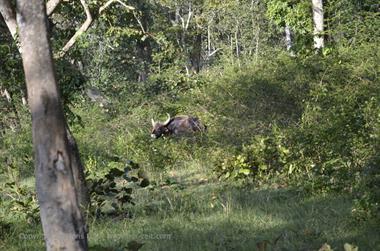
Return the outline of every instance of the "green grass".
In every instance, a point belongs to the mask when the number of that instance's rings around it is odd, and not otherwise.
[[[361,250],[380,250],[380,233],[374,224],[368,222],[359,224],[352,219],[350,214],[352,199],[343,195],[315,196],[311,197],[287,188],[280,188],[256,189],[252,187],[243,188],[211,179],[207,179],[209,172],[196,167],[188,170],[181,169],[170,171],[166,176],[152,175],[153,179],[160,180],[170,177],[172,184],[157,186],[154,190],[144,189],[138,190],[134,193],[136,205],[131,207],[132,219],[109,218],[99,219],[89,219],[90,232],[89,234],[90,250],[124,250],[130,241],[136,241],[145,245],[139,250],[257,250],[257,244],[268,242],[267,250],[318,250],[324,243],[328,243],[336,250],[343,250],[343,243],[352,243],[359,246]],[[0,250],[42,250],[43,246],[41,230],[41,226],[29,226],[21,222],[12,224],[9,231],[0,243]]]
[[[207,84],[197,86],[179,95],[172,93],[150,94],[144,91],[117,96],[110,112],[89,102],[72,106],[73,112],[81,117],[84,127],[75,122],[70,126],[78,142],[83,162],[90,173],[102,173],[114,167],[123,168],[127,160],[133,160],[148,172],[154,188],[134,189],[135,206],[130,206],[131,218],[116,218],[88,219],[90,250],[122,250],[132,241],[143,243],[141,250],[318,250],[324,243],[328,243],[336,250],[343,250],[343,243],[351,243],[359,246],[359,250],[380,250],[380,226],[371,221],[359,222],[352,218],[353,196],[360,197],[355,187],[364,183],[353,174],[357,171],[349,159],[357,163],[357,167],[372,167],[371,156],[376,157],[375,146],[377,124],[377,105],[376,92],[366,86],[376,87],[376,71],[370,72],[372,61],[362,64],[340,61],[322,67],[327,61],[298,61],[288,58],[240,69],[233,67],[206,78]],[[282,185],[287,182],[282,175],[274,177],[282,183],[276,186],[265,184],[268,176],[257,177],[260,187],[237,185],[237,181],[219,182],[213,172],[223,162],[242,153],[243,146],[250,145],[255,137],[272,135],[273,128],[284,130],[278,136],[288,139],[294,159],[289,158],[289,165],[294,163],[299,174],[309,173],[320,179],[306,180],[297,177],[293,179],[305,189],[312,183],[324,189],[313,188],[313,192],[327,191],[325,195],[310,195]],[[11,176],[18,177],[28,194],[34,187],[30,121],[29,114],[24,113],[22,130],[16,134],[11,132],[3,139],[4,147],[0,147],[2,163],[12,163],[1,168],[0,184],[8,182]],[[16,212],[0,206],[0,231],[0,250],[44,250],[41,226],[26,223],[16,217]],[[173,114],[189,114],[199,116],[208,126],[207,134],[192,138],[176,138],[153,140],[149,137],[150,117],[163,121],[166,112]],[[353,193],[333,193],[334,181],[344,181]],[[270,154],[249,152],[248,154],[272,161]],[[347,174],[344,168],[335,167],[336,160],[347,162]],[[356,101],[368,96],[369,101],[359,109]],[[331,91],[324,93],[321,78],[332,87]],[[358,177],[375,176],[364,170]],[[370,192],[379,191],[376,187],[362,187]],[[289,172],[284,168],[285,176],[296,175],[295,171]],[[346,74],[341,74],[344,65],[349,66]],[[268,249],[258,248],[266,242]],[[308,170],[317,163],[315,172]],[[352,137],[346,135],[351,129]],[[356,69],[350,73],[351,65]],[[327,113],[320,107],[326,107]],[[350,130],[341,130],[349,126]],[[239,168],[239,163],[232,167]]]

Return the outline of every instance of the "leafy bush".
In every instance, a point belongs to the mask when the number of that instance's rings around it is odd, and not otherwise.
[[[13,216],[13,217],[25,219],[29,224],[34,223],[38,223],[40,219],[39,216],[39,208],[35,192],[31,192],[29,187],[25,186],[26,185],[19,184],[14,181],[10,182],[4,183],[4,187],[0,188],[1,192],[5,198],[4,203],[4,207],[6,211],[11,211]]]
[[[257,179],[263,179],[267,180],[272,174],[281,172],[285,165],[287,165],[288,156],[290,151],[283,144],[283,136],[274,132],[266,136],[260,135],[255,136],[251,144],[245,145],[240,153],[230,158],[225,159],[219,167],[218,165],[216,171],[221,178],[245,178],[249,177]],[[292,171],[290,167],[289,173]]]
[[[4,160],[0,159],[4,166],[0,173],[0,180],[4,182],[0,185],[0,203],[4,210],[0,212],[5,214],[4,218],[9,216],[7,212],[12,212],[12,218],[16,219],[20,218],[25,220],[29,223],[34,223],[39,222],[39,206],[38,206],[35,192],[31,190],[31,185],[25,182],[24,179],[31,175],[33,168],[30,157],[27,155],[29,148],[27,147],[26,149],[21,148],[14,152],[10,152]],[[6,140],[5,141],[10,148],[14,147],[15,146]],[[20,158],[19,154],[23,154],[23,158]],[[21,138],[26,135],[20,134]],[[21,151],[25,149],[25,152]]]
[[[149,186],[149,180],[146,174],[141,170],[139,165],[129,160],[123,171],[120,167],[121,163],[113,162],[109,162],[109,168],[103,171],[95,171],[92,165],[88,165],[89,168],[87,174],[87,183],[90,195],[91,204],[90,211],[93,215],[98,216],[104,215],[113,216],[122,216],[131,217],[130,213],[128,209],[129,206],[134,204],[132,196],[133,188],[137,186],[144,187]],[[131,171],[139,169],[136,175],[131,175]]]
[[[308,84],[306,97],[302,103],[302,113],[299,119],[289,124],[270,125],[271,130],[263,131],[254,137],[250,144],[246,145],[232,157],[223,160],[216,170],[223,177],[262,180],[273,174],[279,175],[290,184],[295,184],[310,192],[345,191],[355,193],[358,197],[354,213],[362,214],[365,219],[371,216],[378,215],[379,202],[379,160],[377,156],[379,151],[380,103],[380,87],[377,75],[379,70],[373,67],[379,60],[379,49],[372,46],[364,46],[360,50],[349,53],[343,50],[339,54],[329,55],[325,59],[315,55],[304,60],[305,65],[315,64],[308,73],[314,81]],[[291,94],[296,103],[300,103],[302,95],[292,92]],[[284,64],[284,75],[288,74],[291,64]],[[287,89],[291,84],[283,82],[283,89]],[[275,78],[282,78],[281,74]]]

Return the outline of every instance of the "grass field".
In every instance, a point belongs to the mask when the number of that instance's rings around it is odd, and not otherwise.
[[[132,218],[119,218],[87,219],[90,229],[89,236],[90,250],[129,250],[133,250],[133,245],[143,244],[140,250],[298,250],[318,250],[324,243],[328,243],[334,250],[342,250],[345,243],[355,244],[362,250],[380,250],[380,228],[371,222],[359,223],[353,220],[350,215],[352,201],[350,197],[340,196],[307,196],[302,193],[285,188],[269,187],[265,189],[256,189],[252,187],[240,187],[206,178],[210,173],[197,167],[190,170],[173,170],[167,173],[167,177],[156,175],[155,180],[170,178],[172,183],[151,190],[146,188],[137,190],[134,194],[136,205],[131,207]],[[30,226],[20,222],[14,223],[0,245],[0,250],[44,250],[41,226]]]
[[[133,92],[126,83],[120,83],[121,94],[112,92],[110,109],[100,107],[83,98],[78,99],[72,108],[71,129],[77,141],[89,179],[104,175],[115,168],[122,172],[129,160],[140,166],[133,171],[147,171],[151,185],[142,189],[138,184],[133,190],[134,205],[130,205],[126,216],[88,218],[90,250],[136,250],[141,245],[141,250],[248,250],[330,251],[320,248],[327,242],[333,250],[351,251],[343,246],[347,243],[358,246],[361,251],[380,251],[380,226],[376,212],[378,208],[378,155],[379,121],[377,71],[372,69],[377,59],[366,55],[373,54],[372,47],[367,47],[362,57],[345,53],[346,61],[336,58],[311,58],[305,61],[285,57],[248,66],[242,69],[230,66],[204,77],[205,83],[189,84],[188,90],[180,91],[151,93],[149,88]],[[28,201],[34,189],[33,157],[29,110],[20,115],[22,128],[6,135],[0,148],[0,157],[6,165],[0,169],[0,184],[3,192],[0,197],[0,250],[44,250],[41,226],[15,217],[33,213],[37,203]],[[154,140],[150,138],[151,118],[164,122],[166,112],[172,114],[187,114],[197,116],[208,126],[207,133],[187,138],[176,137]],[[20,205],[18,198],[26,204],[17,212],[8,205]],[[216,176],[229,177],[229,181],[219,181]],[[242,185],[238,182],[256,183],[261,185]],[[244,176],[237,180],[232,177],[234,173]],[[359,214],[352,214],[354,208]],[[101,192],[108,189],[102,186]]]

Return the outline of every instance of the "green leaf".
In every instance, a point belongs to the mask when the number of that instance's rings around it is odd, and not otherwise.
[[[249,169],[241,169],[240,168],[239,173],[246,175],[246,176],[250,174],[251,172],[251,170]]]
[[[260,164],[259,167],[260,170],[267,170],[267,168],[268,168],[266,164]]]
[[[292,164],[289,165],[288,173],[289,175],[292,174],[292,173],[294,169],[294,165]]]

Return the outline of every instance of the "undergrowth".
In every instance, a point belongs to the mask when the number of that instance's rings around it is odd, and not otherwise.
[[[201,173],[208,174],[202,181],[214,184],[239,184],[241,189],[248,188],[295,189],[308,196],[330,196],[345,193],[352,203],[345,203],[345,210],[357,220],[365,222],[379,219],[380,183],[379,161],[380,117],[379,48],[375,45],[364,45],[354,50],[337,50],[328,55],[315,55],[296,58],[282,53],[271,59],[263,58],[254,62],[246,61],[236,65],[227,63],[213,67],[193,78],[188,76],[167,75],[161,78],[152,76],[142,88],[140,83],[120,82],[118,75],[108,81],[112,86],[103,87],[104,95],[110,100],[108,107],[101,107],[84,96],[76,97],[73,103],[66,102],[70,117],[70,124],[92,183],[93,200],[96,206],[95,215],[107,204],[108,210],[127,210],[126,217],[155,215],[158,210],[174,210],[174,217],[193,217],[193,194],[179,202],[170,197],[162,199],[156,192],[167,186],[177,189],[182,199],[189,184],[176,185],[176,181],[171,179],[173,171],[188,171],[196,166]],[[38,211],[33,190],[33,171],[30,128],[30,123],[23,123],[22,127],[2,131],[0,160],[3,167],[0,172],[1,187],[0,210],[2,232],[9,227],[7,222],[15,222],[16,216],[33,224]],[[150,138],[150,119],[164,120],[167,112],[172,115],[185,114],[196,116],[208,127],[208,132],[185,138],[172,137],[156,140]],[[135,187],[124,175],[128,161],[139,164],[143,177],[136,173]],[[132,205],[139,200],[132,195],[145,191],[153,196],[158,204]],[[219,205],[222,212],[227,207],[212,201],[212,195],[220,196],[216,190],[202,194],[210,197],[205,204]],[[115,201],[102,191],[110,190],[119,197]],[[29,121],[29,114],[25,111],[19,114],[21,121]],[[252,212],[244,211],[242,215],[255,218]],[[224,218],[226,224],[222,229],[227,230],[231,224]],[[128,183],[133,191],[119,186]],[[149,182],[141,187],[141,181],[146,178]],[[194,234],[194,230],[189,229],[185,234]],[[198,224],[204,224],[207,220],[206,216]],[[179,208],[189,202],[191,207]],[[267,212],[271,210],[271,205],[265,204],[267,208]],[[281,233],[274,231],[270,238]],[[245,198],[242,203],[248,203],[249,198]],[[210,208],[202,214],[213,212]],[[241,215],[238,221],[245,221]],[[184,245],[192,242],[186,239]],[[319,203],[330,203],[326,200]],[[170,217],[165,213],[162,217]]]

